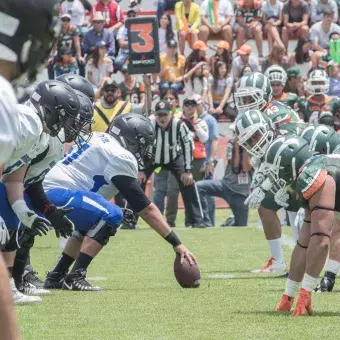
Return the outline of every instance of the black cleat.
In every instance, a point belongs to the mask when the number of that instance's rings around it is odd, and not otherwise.
[[[94,286],[86,280],[86,270],[82,269],[79,269],[74,272],[69,273],[65,278],[63,284],[62,288],[63,290],[84,291],[103,291],[104,289],[100,287],[96,286]]]
[[[44,283],[42,280],[41,281],[37,275],[38,273],[34,271],[27,271],[25,270],[23,277],[23,281],[31,284],[37,288],[42,288],[44,287]]]
[[[335,283],[335,279],[330,278],[326,276],[324,276],[321,280],[317,287],[313,290],[317,293],[332,292]]]
[[[120,229],[127,230],[134,230],[136,229],[136,225],[131,223],[124,223],[126,224],[122,224],[122,227],[121,225]]]
[[[43,288],[50,289],[62,289],[64,280],[67,274],[66,272],[62,273],[56,272],[51,271],[53,272],[48,272],[44,283]]]

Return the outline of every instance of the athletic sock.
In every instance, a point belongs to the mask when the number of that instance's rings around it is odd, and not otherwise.
[[[333,260],[329,259],[326,266],[326,272],[329,272],[334,274],[334,279],[340,269],[340,262]]]
[[[305,273],[303,279],[302,284],[302,288],[310,292],[312,292],[315,288],[317,286],[317,282],[318,278],[311,277],[311,276]]]
[[[283,252],[282,241],[281,237],[276,239],[270,240],[268,240],[268,244],[270,249],[271,257],[273,257],[277,262],[281,263],[285,263],[284,255]]]
[[[13,277],[17,286],[22,282],[22,278],[24,273],[27,261],[28,256],[29,258],[30,248],[26,248],[20,247],[17,251],[14,263],[13,270]]]
[[[301,282],[292,281],[294,280],[287,279],[286,283],[285,294],[290,297],[295,297],[297,294],[299,289],[300,283]]]
[[[7,267],[10,279],[11,278],[12,278],[13,267]]]
[[[62,273],[67,272],[75,260],[75,259],[63,252],[60,257],[58,262],[56,266],[53,270],[53,272],[57,272]]]
[[[79,269],[84,269],[86,270],[90,264],[93,259],[93,257],[84,253],[80,252],[79,256],[78,256],[74,265],[72,269],[72,273],[73,272]]]

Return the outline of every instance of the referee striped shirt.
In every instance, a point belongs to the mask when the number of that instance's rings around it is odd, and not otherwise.
[[[155,158],[154,162],[161,165],[168,164],[172,162],[183,152],[184,164],[185,170],[191,170],[191,165],[193,157],[193,142],[191,137],[190,132],[185,123],[183,123],[180,119],[173,117],[165,130],[158,126],[156,122],[155,116],[149,116],[150,120],[155,130],[156,134]]]

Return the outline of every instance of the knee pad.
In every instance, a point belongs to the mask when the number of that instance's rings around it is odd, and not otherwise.
[[[76,238],[80,243],[82,243],[85,235],[86,235],[87,232],[82,230],[76,230],[72,232],[72,236]]]
[[[97,228],[98,226],[92,230],[91,230],[87,232],[87,236],[96,241],[103,246],[107,245],[108,242],[110,237],[115,235],[117,231],[117,227],[110,224],[106,222],[98,231]]]
[[[317,232],[312,234],[311,233],[311,237],[316,236],[326,237],[330,239],[330,235],[327,234],[322,232]]]
[[[304,249],[308,249],[308,246],[305,246],[301,245],[297,240],[297,245],[300,247]]]

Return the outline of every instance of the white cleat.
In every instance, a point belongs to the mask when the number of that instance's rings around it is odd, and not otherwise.
[[[20,289],[19,291],[24,294],[31,295],[48,295],[52,293],[50,291],[45,289],[39,288],[28,282],[25,282],[25,280],[22,286],[23,287],[19,287]]]
[[[11,279],[10,280],[10,287],[11,287],[13,303],[16,304],[28,304],[33,303],[42,302],[42,300],[40,297],[36,296],[29,296],[25,295],[18,291],[15,285],[13,278]]]
[[[285,263],[283,262],[278,262],[274,259],[276,258],[271,258],[267,261],[266,265],[258,269],[252,270],[251,273],[262,273],[266,274],[271,273],[282,273],[287,272],[287,268]]]

